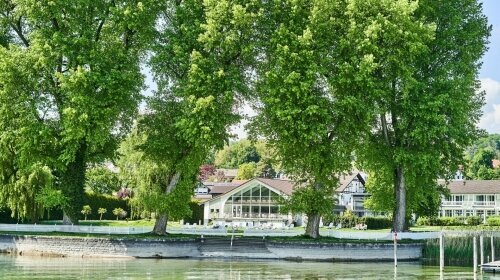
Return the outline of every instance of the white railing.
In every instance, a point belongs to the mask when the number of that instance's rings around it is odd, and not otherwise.
[[[475,206],[495,206],[495,202],[493,201],[474,201],[473,204]]]
[[[169,233],[182,234],[201,235],[214,236],[226,236],[228,235],[227,230],[225,227],[215,228],[204,228],[192,227],[190,228],[167,228],[167,232]]]
[[[282,237],[289,236],[296,236],[303,235],[305,231],[301,230],[296,230],[291,228],[273,229],[248,228],[243,231],[243,236],[284,236]]]
[[[464,204],[463,201],[442,201],[442,205],[449,206],[462,206]]]

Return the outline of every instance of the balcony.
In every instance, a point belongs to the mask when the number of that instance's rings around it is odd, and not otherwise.
[[[442,201],[442,205],[445,206],[461,206],[463,205],[463,201]]]
[[[484,206],[491,207],[495,206],[495,201],[474,201],[473,204],[473,206]]]

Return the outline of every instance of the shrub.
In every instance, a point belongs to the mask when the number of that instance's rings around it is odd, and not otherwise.
[[[126,217],[127,213],[126,211],[121,208],[116,208],[112,211],[115,216],[116,216],[116,220],[120,219],[118,218],[122,218]]]
[[[492,226],[500,226],[500,216],[489,216],[486,221],[487,223],[487,225]]]
[[[127,205],[127,201],[119,199],[111,195],[90,194],[86,194],[84,201],[84,205],[89,205],[93,209],[97,209],[101,208],[110,209],[120,208],[125,211],[129,211],[129,206]],[[96,219],[102,218],[100,219],[110,220],[114,218],[113,213],[107,211],[101,215],[101,213],[93,213],[89,214],[89,219],[98,220]]]
[[[438,218],[438,222],[437,225],[440,226],[457,226],[464,225],[464,222],[462,221],[457,217],[440,217],[442,218]]]
[[[103,220],[102,219],[103,214],[107,213],[107,209],[103,208],[99,208],[98,211],[99,216],[100,214],[99,220]]]
[[[87,215],[91,214],[92,210],[90,206],[88,205],[84,205],[82,210],[81,211],[81,212],[84,216],[85,218],[85,222],[87,219]]]
[[[392,221],[390,218],[380,216],[382,217],[366,217],[364,218],[364,222],[367,226],[368,229],[382,229],[391,228],[392,226]]]
[[[417,220],[416,224],[419,226],[437,226],[441,225],[442,222],[436,217],[419,217]]]
[[[417,222],[416,220],[416,225],[419,226],[429,226],[432,224],[430,224],[431,222],[429,217],[418,217]]]
[[[340,222],[343,228],[350,228],[356,226],[359,222],[359,217],[355,216],[351,211],[347,211],[341,216],[340,217],[339,222]]]
[[[480,225],[482,222],[482,218],[478,216],[468,216],[466,219],[467,225],[475,226],[476,225]]]

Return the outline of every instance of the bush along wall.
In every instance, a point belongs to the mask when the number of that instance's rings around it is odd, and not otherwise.
[[[474,226],[481,225],[482,221],[481,217],[475,216],[469,216],[467,217],[419,217],[417,220],[417,225],[420,226],[463,226],[465,225],[470,226]]]
[[[365,217],[364,219],[365,221],[364,222],[367,226],[368,229],[384,229],[391,228],[392,226],[392,219],[391,219],[387,217]]]
[[[489,216],[486,221],[487,225],[492,226],[500,226],[500,216]]]
[[[334,227],[340,224],[342,228],[350,228],[354,227],[359,224],[366,224],[367,229],[387,229],[392,227],[392,219],[384,216],[372,217],[360,217],[350,214],[339,216],[335,215],[324,217],[324,225],[330,225],[330,222]]]

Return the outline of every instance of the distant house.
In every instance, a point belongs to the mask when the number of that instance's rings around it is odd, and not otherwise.
[[[340,175],[340,186],[336,190],[336,204],[334,209],[334,213],[341,215],[347,210],[351,211],[356,215],[360,217],[367,216],[373,216],[372,212],[364,207],[364,202],[370,195],[366,190],[365,186],[366,184],[367,174],[359,171],[352,171],[349,175]]]
[[[448,183],[447,187],[450,192],[450,197],[443,197],[439,216],[444,217],[471,216],[478,216],[485,217],[493,215],[500,215],[500,180],[456,180]],[[440,181],[441,184],[445,185],[445,181]]]
[[[210,220],[215,224],[229,224],[243,226],[260,226],[264,225],[275,226],[280,226],[287,225],[293,222],[300,225],[302,222],[302,215],[293,216],[290,214],[280,214],[279,196],[286,197],[290,196],[293,192],[295,184],[289,180],[256,178],[248,181],[234,181],[230,183],[205,182],[199,190],[203,190],[196,194],[196,197],[202,201],[204,206],[204,224],[207,224]],[[336,190],[336,193],[332,199],[336,200],[334,212],[341,214],[348,210],[359,216],[368,216],[373,214],[370,211],[364,208],[364,201],[369,195],[365,189],[365,183],[367,175],[363,172],[355,171],[348,175],[341,176],[339,186]]]
[[[280,214],[279,196],[289,196],[292,194],[294,185],[292,181],[273,179],[256,178],[239,185],[233,184],[212,186],[210,192],[214,195],[213,198],[204,202],[204,224],[207,225],[210,219],[215,224],[224,225],[251,226],[265,226],[280,227],[288,224],[292,222],[292,214]]]
[[[217,169],[216,172],[216,177],[219,182],[230,182],[236,179],[237,175],[238,169]]]
[[[226,193],[241,185],[248,180],[233,180],[233,182],[201,182],[195,190],[195,194],[194,198],[202,202],[206,201]]]

